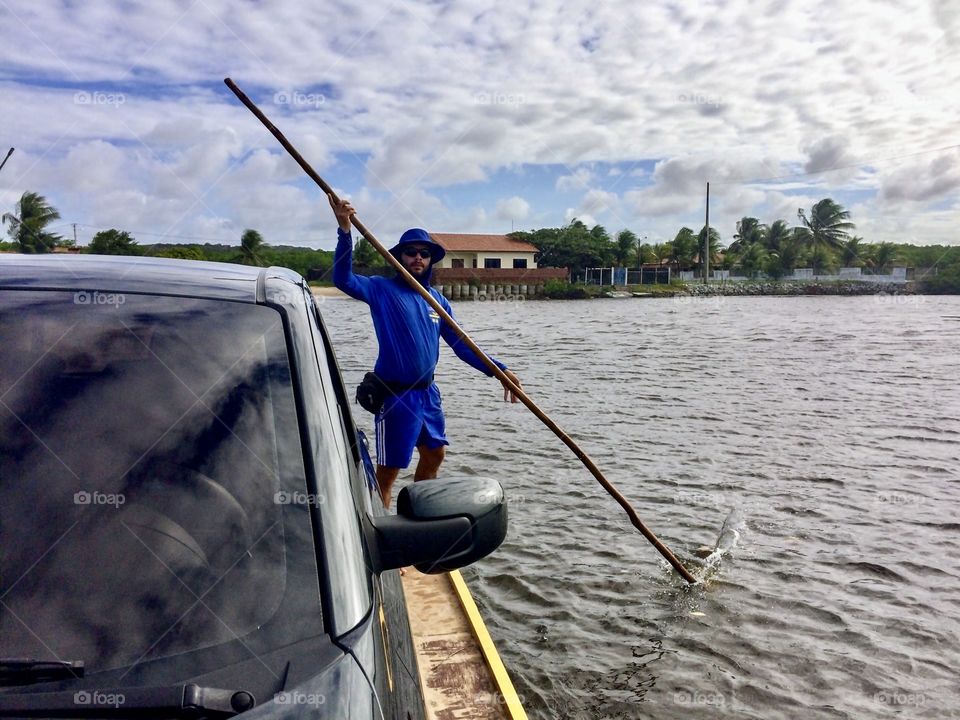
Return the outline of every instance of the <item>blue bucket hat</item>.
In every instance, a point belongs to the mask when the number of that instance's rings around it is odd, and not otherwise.
[[[445,255],[445,249],[431,238],[428,232],[420,228],[411,228],[404,232],[399,241],[389,252],[399,261],[403,248],[408,245],[415,244],[421,244],[426,245],[430,248],[431,254],[431,259],[430,268],[432,269]]]

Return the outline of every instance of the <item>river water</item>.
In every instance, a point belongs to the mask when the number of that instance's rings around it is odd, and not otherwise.
[[[438,373],[451,441],[444,473],[492,476],[504,485],[510,500],[510,532],[501,550],[464,571],[531,718],[960,718],[960,298],[867,296],[457,303],[455,313],[478,343],[517,372],[530,396],[586,450],[657,534],[705,582],[687,588],[567,448],[523,406],[503,404],[499,384],[470,369],[443,347]],[[348,385],[355,385],[375,360],[375,342],[366,306],[348,299],[326,299],[322,306]],[[723,522],[733,508],[739,510],[735,545],[704,567],[695,550],[716,543]],[[372,438],[372,417],[358,408],[355,416]]]

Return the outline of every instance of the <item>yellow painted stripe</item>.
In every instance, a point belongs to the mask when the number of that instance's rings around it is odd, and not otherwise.
[[[454,570],[449,573],[450,581],[466,614],[474,635],[481,646],[481,651],[490,670],[493,675],[494,682],[502,697],[510,718],[514,720],[526,720],[527,717],[507,671],[491,638],[474,600],[466,584],[458,570]]]

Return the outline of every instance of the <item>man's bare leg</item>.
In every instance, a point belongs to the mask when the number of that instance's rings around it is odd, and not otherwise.
[[[414,478],[415,481],[437,478],[439,469],[445,456],[445,446],[442,445],[436,448],[429,448],[425,446],[418,446],[419,459]]]
[[[376,470],[376,476],[381,495],[381,499],[385,508],[389,509],[392,497],[392,487],[400,472],[400,468],[377,465]]]

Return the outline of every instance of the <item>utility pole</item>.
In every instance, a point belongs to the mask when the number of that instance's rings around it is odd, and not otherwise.
[[[74,246],[76,246],[77,241],[77,237],[76,228],[77,224],[76,223],[72,223],[73,231],[73,236]]]
[[[705,230],[705,238],[703,255],[704,261],[704,274],[703,279],[704,285],[709,282],[710,235],[709,212],[709,181],[706,184],[706,207]]]

